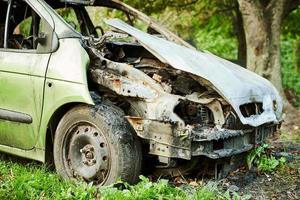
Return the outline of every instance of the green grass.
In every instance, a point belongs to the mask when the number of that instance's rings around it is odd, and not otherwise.
[[[177,187],[173,186],[166,180],[161,179],[156,182],[151,182],[148,178],[141,176],[141,181],[135,185],[131,185],[124,183],[120,184],[119,188],[113,186],[97,188],[91,185],[83,183],[75,183],[62,180],[58,175],[39,164],[32,163],[22,164],[2,159],[0,162],[0,199],[72,199],[107,199],[116,200],[120,199],[124,200],[143,199],[152,199],[177,200],[193,199],[197,200],[224,199],[249,199],[249,196],[240,196],[236,193],[222,192],[218,189],[217,183],[212,182],[200,187],[195,187],[188,185],[184,185],[184,187]]]
[[[269,173],[274,171],[277,167],[281,167],[285,165],[286,164],[286,160],[283,156],[279,159],[277,159],[271,155],[267,154],[266,150],[267,150],[269,146],[266,144],[264,144],[252,150],[248,156],[247,157],[247,162],[249,170],[253,165],[253,164],[256,165],[256,166],[260,172],[267,172]]]
[[[283,131],[285,130],[280,130],[280,139],[284,141],[293,141],[297,143],[300,143],[300,130],[298,131],[293,132]]]

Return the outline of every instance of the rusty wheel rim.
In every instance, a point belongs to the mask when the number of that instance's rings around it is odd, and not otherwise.
[[[88,122],[81,122],[73,125],[69,130],[66,138],[64,144],[64,163],[67,172],[69,176],[78,180],[82,179],[88,182],[92,182],[96,185],[101,185],[107,180],[110,170],[110,166],[111,162],[110,157],[110,152],[109,145],[106,138],[102,132],[94,125]]]

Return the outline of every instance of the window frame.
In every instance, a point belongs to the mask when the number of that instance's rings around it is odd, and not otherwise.
[[[7,3],[8,3],[7,8],[7,10],[5,22],[4,37],[3,46],[4,47],[0,48],[0,52],[12,52],[16,53],[39,54],[51,53],[52,51],[50,50],[46,52],[40,52],[37,47],[37,49],[15,49],[9,48],[7,47],[8,41],[9,23],[9,18],[11,15],[11,11],[13,3],[14,0],[8,0]],[[54,29],[51,25],[41,13],[27,0],[24,0],[25,3],[40,17],[40,21],[44,21],[49,24],[53,31],[52,33],[48,33],[53,35],[55,34]],[[52,45],[52,40],[51,43],[45,45],[51,47]],[[53,37],[52,35],[51,38]],[[5,45],[6,43],[6,47]],[[51,18],[52,20],[52,17]]]

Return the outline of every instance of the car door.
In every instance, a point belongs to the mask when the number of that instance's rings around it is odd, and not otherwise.
[[[44,17],[37,8],[30,4],[38,5],[38,2],[34,0],[12,0],[8,5],[7,13],[5,22],[4,43],[0,49],[0,145],[4,145],[22,149],[32,149],[36,145],[39,130],[43,105],[43,97],[45,81],[45,76],[49,59],[51,54],[49,50],[51,46],[51,34],[52,27]]]

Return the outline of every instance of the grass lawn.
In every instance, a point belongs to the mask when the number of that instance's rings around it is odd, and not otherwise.
[[[176,187],[169,184],[167,180],[162,179],[152,183],[148,178],[141,176],[141,181],[135,185],[131,185],[124,183],[116,184],[120,186],[114,186],[97,188],[91,185],[80,183],[78,184],[62,180],[58,175],[39,164],[35,163],[23,163],[11,161],[10,158],[0,158],[0,199],[82,199],[109,199],[113,200],[118,199],[126,200],[133,199],[168,199],[172,200],[179,199],[202,199],[206,200],[215,199],[231,199],[231,197],[235,197],[235,199],[249,199],[249,196],[240,197],[236,193],[222,192],[219,190],[217,184],[213,182],[210,182],[197,187],[189,185],[183,185],[183,187]]]

